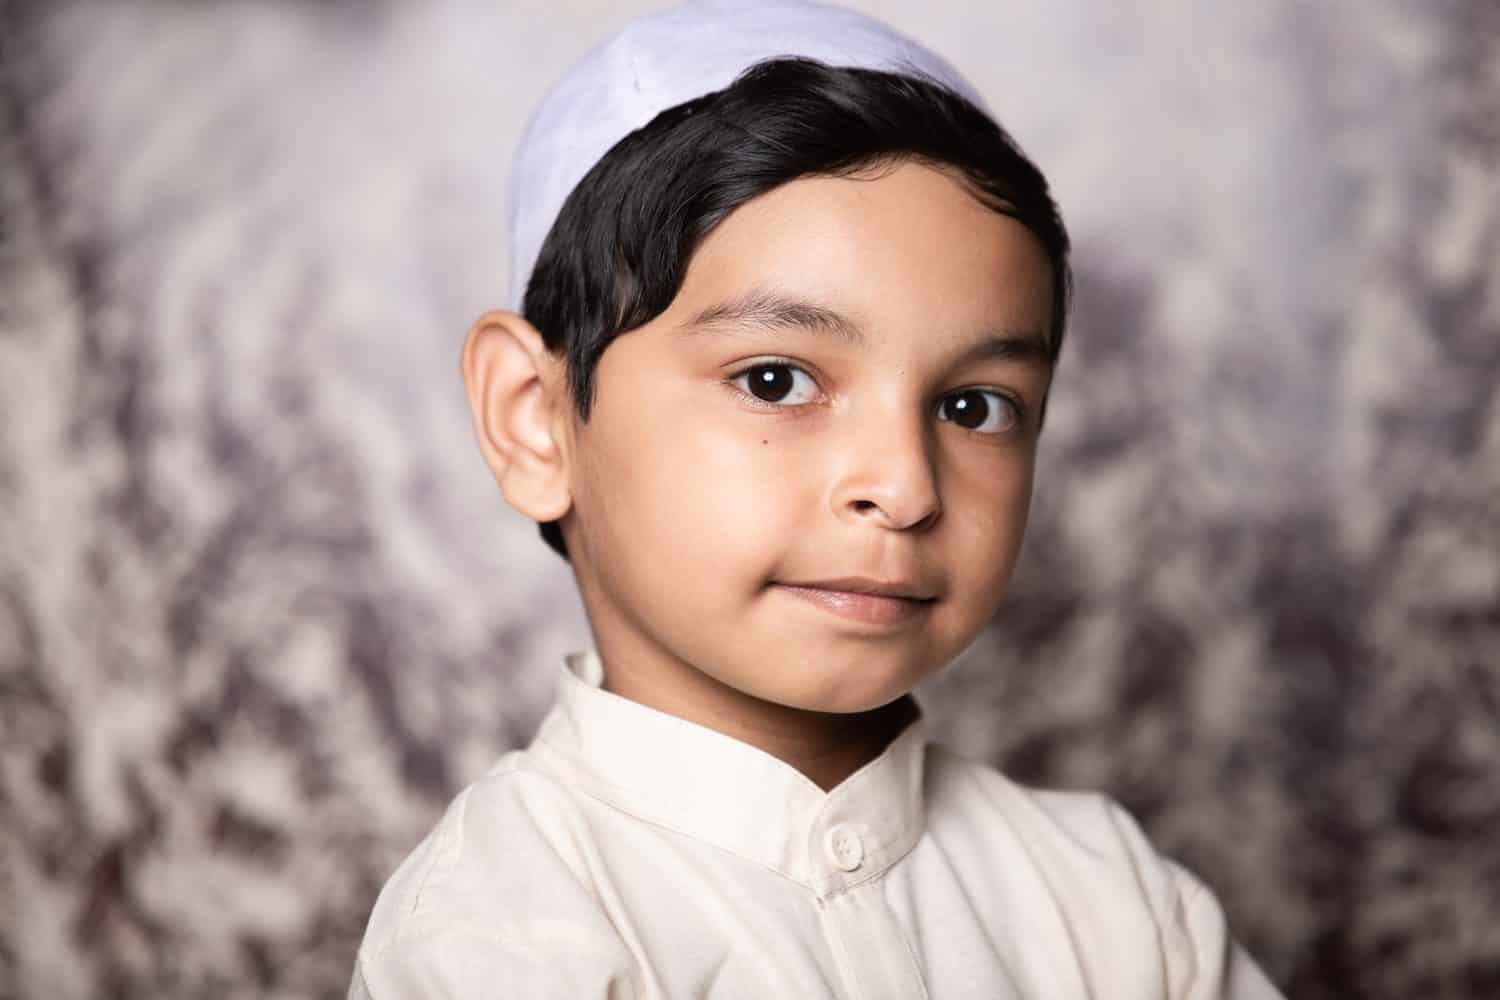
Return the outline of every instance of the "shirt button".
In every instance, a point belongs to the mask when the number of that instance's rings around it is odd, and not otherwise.
[[[829,830],[826,836],[825,845],[832,862],[843,871],[853,871],[859,868],[864,858],[864,849],[860,837],[852,830],[846,826],[836,825]]]

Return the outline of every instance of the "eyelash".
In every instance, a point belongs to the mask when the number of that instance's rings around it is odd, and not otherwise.
[[[761,399],[736,383],[757,368],[785,368],[800,372],[816,383],[816,379],[800,365],[789,361],[772,359],[768,360],[758,360],[744,367],[727,379],[726,383],[748,402],[755,407],[771,411],[782,411],[796,409],[809,405],[805,403],[795,404],[777,403]],[[1023,403],[1010,393],[990,387],[965,387],[948,394],[944,399],[965,392],[981,392],[997,397],[1012,409],[1014,416],[1014,424],[1005,431],[985,432],[964,428],[983,436],[999,436],[1004,433],[1018,429],[1023,423],[1026,413]]]

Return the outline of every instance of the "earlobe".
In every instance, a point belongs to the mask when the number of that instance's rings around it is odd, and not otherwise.
[[[548,350],[538,330],[515,312],[497,310],[483,314],[469,330],[461,353],[460,368],[478,445],[508,502],[521,513],[540,522],[560,519],[571,507],[566,448],[554,434],[554,411],[566,389],[559,360]]]

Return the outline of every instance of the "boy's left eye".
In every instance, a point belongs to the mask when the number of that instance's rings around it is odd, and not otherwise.
[[[983,433],[1000,433],[1013,429],[1019,424],[1021,415],[1019,405],[1010,397],[997,390],[971,388],[954,393],[945,399],[939,409],[940,419],[950,420],[968,429]]]
[[[953,393],[944,399],[938,410],[939,418],[977,432],[993,434],[1012,430],[1020,423],[1021,405],[1004,392],[992,389],[970,388]],[[818,387],[812,377],[798,366],[783,362],[762,362],[748,368],[731,379],[731,383],[755,401],[773,407],[792,407],[804,405],[816,398]]]

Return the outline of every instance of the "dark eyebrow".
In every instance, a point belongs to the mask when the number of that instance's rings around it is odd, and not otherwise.
[[[832,308],[769,289],[755,288],[728,301],[705,308],[688,319],[678,330],[681,335],[731,333],[746,329],[768,332],[795,330],[831,337],[860,347],[866,343],[864,332],[854,320]],[[954,364],[965,364],[988,360],[1051,363],[1051,354],[1045,337],[1040,332],[1003,330],[987,334],[960,354]]]
[[[764,331],[799,330],[812,333],[830,335],[849,344],[864,345],[865,337],[857,323],[833,309],[771,290],[756,288],[726,302],[705,308],[690,318],[680,330],[687,335],[696,332],[732,332],[733,328],[747,328]]]

